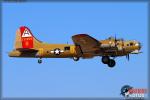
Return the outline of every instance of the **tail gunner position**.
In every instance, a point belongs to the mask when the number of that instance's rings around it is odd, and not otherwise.
[[[36,39],[28,28],[24,26],[22,26],[17,30],[16,34],[16,38],[14,48],[9,54],[10,57],[18,57],[35,58],[39,58],[38,61],[38,63],[42,63],[42,58],[73,58],[74,61],[78,61],[80,57],[81,58],[92,58],[96,56],[102,56],[102,63],[106,64],[110,67],[114,67],[116,63],[114,59],[115,58],[121,56],[126,56],[129,61],[129,54],[139,54],[141,46],[139,42],[134,40],[126,41],[125,41],[122,39],[118,39],[111,37],[107,38],[109,39],[101,40],[99,41],[92,37],[86,34],[79,34],[72,36],[72,39],[74,43],[74,45],[62,44],[50,44],[44,43]]]

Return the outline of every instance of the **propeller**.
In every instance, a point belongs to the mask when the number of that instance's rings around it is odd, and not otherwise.
[[[122,44],[122,48],[124,48],[124,40],[125,39],[121,38]]]
[[[141,49],[143,45],[143,44],[139,42],[139,48]]]
[[[126,56],[126,57],[129,62],[129,60],[130,57],[128,53]]]
[[[121,41],[122,43],[121,47],[122,46],[123,49],[124,43],[124,39],[123,38],[117,39],[116,37],[116,33],[115,35],[115,47],[117,47],[117,41]]]

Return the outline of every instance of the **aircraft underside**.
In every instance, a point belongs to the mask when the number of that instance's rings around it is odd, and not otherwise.
[[[103,64],[107,64],[108,66],[112,68],[113,67],[117,64],[116,63],[114,59],[110,59],[110,57],[108,56],[102,56],[101,60]],[[73,57],[71,58],[75,61],[79,61],[80,57]],[[38,63],[41,64],[42,62],[42,58],[40,58],[39,60],[38,58]]]

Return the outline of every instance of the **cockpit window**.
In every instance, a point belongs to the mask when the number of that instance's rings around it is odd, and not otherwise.
[[[133,46],[133,43],[131,41],[130,46]]]
[[[70,50],[70,47],[68,46],[66,47],[64,47],[65,52],[66,50]]]

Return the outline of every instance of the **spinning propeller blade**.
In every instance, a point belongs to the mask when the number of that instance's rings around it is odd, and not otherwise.
[[[129,61],[130,56],[128,55],[130,54],[126,55],[127,60]]]

